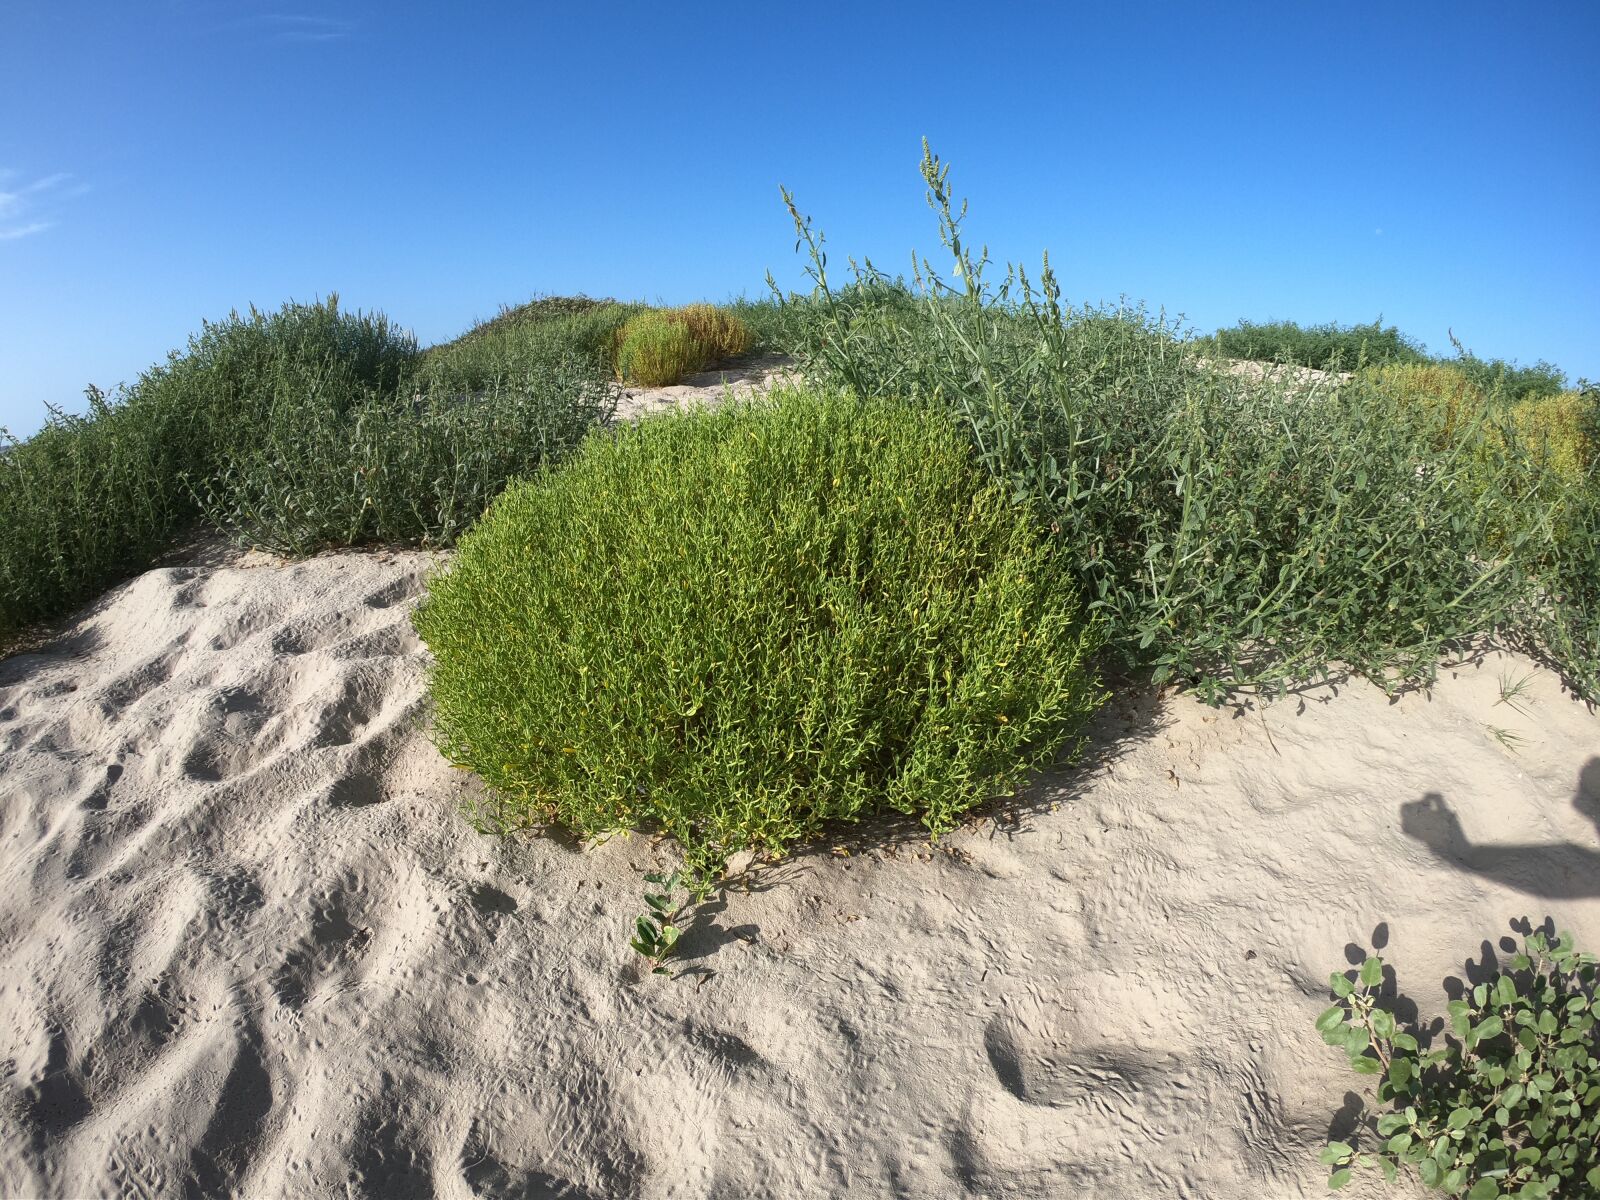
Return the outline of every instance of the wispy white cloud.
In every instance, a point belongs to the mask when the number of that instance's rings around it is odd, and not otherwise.
[[[57,172],[25,182],[13,182],[22,178],[22,173],[15,169],[0,170],[0,183],[7,185],[0,192],[0,241],[19,240],[48,230],[57,223],[45,212],[55,200],[81,195],[89,189],[84,183],[73,184],[70,173]]]
[[[248,15],[231,22],[223,28],[238,31],[251,32],[267,40],[282,42],[325,42],[338,40],[349,36],[357,29],[353,21],[319,15],[280,11]]]

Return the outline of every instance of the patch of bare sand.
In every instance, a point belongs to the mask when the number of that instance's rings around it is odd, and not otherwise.
[[[424,652],[407,624],[431,558],[342,553],[288,566],[259,556],[152,571],[114,591],[48,644],[0,666],[0,1195],[680,1196],[1317,1197],[1326,1189],[1315,1155],[1360,1083],[1313,1031],[1330,972],[1375,937],[1424,1011],[1442,1010],[1441,981],[1489,954],[1514,917],[1548,917],[1600,946],[1600,722],[1531,665],[1503,657],[1447,671],[1433,694],[1391,701],[1363,683],[1321,689],[1259,711],[1210,710],[1185,698],[1121,697],[1103,714],[1092,764],[1053,776],[1024,800],[931,847],[904,831],[756,870],[692,924],[673,981],[644,975],[624,942],[646,870],[666,854],[638,836],[586,851],[547,837],[500,841],[477,834],[459,814],[474,785],[442,761],[425,733]],[[1518,709],[1499,702],[1502,675],[1532,673]],[[1354,1195],[1421,1195],[1362,1183]],[[1514,753],[1490,727],[1522,735]]]
[[[764,355],[750,358],[740,363],[688,376],[681,384],[658,388],[627,387],[619,389],[617,420],[628,420],[688,405],[714,403],[728,396],[748,396],[781,383],[797,382],[799,376],[790,359],[779,355]]]

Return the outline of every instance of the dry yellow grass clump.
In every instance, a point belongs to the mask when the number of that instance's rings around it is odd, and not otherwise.
[[[684,376],[746,353],[752,341],[750,329],[742,319],[711,304],[699,303],[674,309],[646,311],[631,319],[618,333],[617,370],[623,381],[649,387],[669,386],[680,382]]]

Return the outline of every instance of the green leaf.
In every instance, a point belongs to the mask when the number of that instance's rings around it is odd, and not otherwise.
[[[1488,1178],[1482,1178],[1474,1184],[1467,1194],[1467,1200],[1496,1200],[1500,1195],[1500,1190],[1495,1180]]]
[[[1382,983],[1382,959],[1375,957],[1369,957],[1363,962],[1359,975],[1360,983],[1365,987],[1372,988]]]
[[[1319,1158],[1324,1165],[1332,1165],[1348,1161],[1354,1155],[1354,1150],[1349,1144],[1338,1141],[1329,1143],[1320,1153]]]
[[[1320,1032],[1328,1033],[1342,1024],[1345,1016],[1345,1009],[1341,1006],[1336,1005],[1327,1009],[1317,1018],[1316,1027]]]
[[[1503,1031],[1503,1022],[1500,1016],[1496,1015],[1488,1018],[1477,1026],[1475,1032],[1477,1041],[1487,1040],[1500,1035]]]
[[[1354,990],[1354,984],[1343,973],[1333,973],[1330,978],[1330,987],[1334,994],[1341,999],[1350,996]]]
[[[1353,1174],[1349,1168],[1342,1168],[1333,1173],[1329,1179],[1329,1190],[1343,1189],[1351,1180]]]

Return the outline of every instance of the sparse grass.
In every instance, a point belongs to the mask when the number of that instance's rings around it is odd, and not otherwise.
[[[768,400],[665,415],[591,439],[566,467],[510,489],[462,542],[454,565],[433,580],[415,623],[436,658],[431,684],[440,747],[491,784],[502,826],[554,820],[586,835],[647,826],[672,834],[702,876],[742,847],[776,852],[817,834],[824,824],[889,809],[915,815],[939,832],[978,802],[1013,790],[1029,768],[1068,750],[1101,696],[1088,663],[1097,640],[1075,598],[1068,562],[1051,550],[1026,511],[970,464],[964,438],[941,413],[918,413],[897,402],[785,391]]]
[[[1509,673],[1502,673],[1499,677],[1498,698],[1495,705],[1503,704],[1522,715],[1527,715],[1526,705],[1529,687],[1534,679],[1531,672],[1515,678]]]
[[[1518,753],[1526,739],[1521,735],[1509,729],[1492,725],[1485,725],[1486,729],[1498,744],[1511,753]]]

